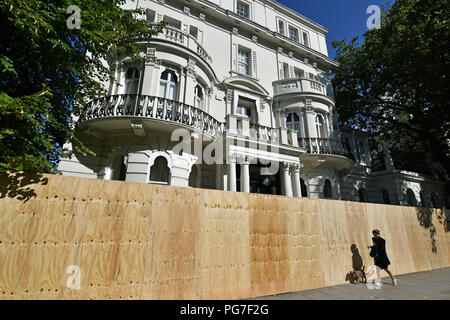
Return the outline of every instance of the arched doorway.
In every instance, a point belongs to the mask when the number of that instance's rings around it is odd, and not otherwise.
[[[126,177],[127,166],[126,165],[126,160],[125,156],[121,155],[116,155],[113,160],[111,167],[111,180],[125,181]]]
[[[308,192],[307,187],[304,180],[302,179],[300,179],[301,191],[302,197],[308,197]]]
[[[332,187],[331,183],[329,179],[326,179],[324,185],[324,187],[323,192],[324,198],[332,198]]]
[[[167,159],[163,156],[157,156],[154,160],[153,165],[151,165],[150,170],[149,181],[150,183],[165,184],[170,184],[170,170]]]

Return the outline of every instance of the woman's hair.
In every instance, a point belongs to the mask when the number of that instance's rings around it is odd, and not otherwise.
[[[380,235],[380,231],[377,229],[375,229],[371,232],[374,234]]]

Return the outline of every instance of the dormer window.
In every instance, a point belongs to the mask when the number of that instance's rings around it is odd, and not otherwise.
[[[242,1],[238,1],[237,4],[237,14],[242,17],[248,19],[250,18],[250,9],[249,4],[246,3]]]

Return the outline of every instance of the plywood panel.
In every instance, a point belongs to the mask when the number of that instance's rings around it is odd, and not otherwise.
[[[379,228],[387,243],[387,252],[392,263],[391,268],[395,274],[423,271],[450,266],[450,234],[445,231],[444,218],[440,210],[328,200],[306,199],[143,184],[48,175],[48,184],[33,185],[35,195],[26,201],[13,197],[0,197],[0,299],[236,299],[309,289],[345,283],[346,274],[357,264],[371,265],[373,261],[368,254],[367,244],[371,244],[371,230]],[[81,268],[81,289],[68,289],[66,283],[68,278],[67,267],[75,265]],[[0,182],[3,186],[9,182],[0,176]]]

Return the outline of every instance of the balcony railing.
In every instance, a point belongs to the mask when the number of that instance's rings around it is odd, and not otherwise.
[[[199,130],[213,137],[223,134],[223,124],[204,111],[189,105],[176,101],[154,96],[130,94],[117,95],[107,96],[95,99],[89,102],[82,111],[79,122],[100,118],[115,117],[140,117],[161,120],[189,126]]]
[[[280,142],[279,131],[278,129],[259,125],[250,123],[250,137],[261,140],[264,140],[272,142]]]
[[[206,51],[198,42],[196,38],[191,35],[184,32],[174,27],[165,26],[162,33],[158,34],[155,38],[159,38],[169,40],[185,47],[195,52],[210,64],[212,64],[212,59],[210,55]]]
[[[344,156],[354,160],[354,158],[352,154],[344,144],[342,141],[333,139],[317,138],[299,138],[299,147],[306,149],[307,153],[314,154],[326,154]]]
[[[307,78],[289,78],[273,82],[274,92],[274,96],[293,93],[305,93],[303,92],[315,93],[325,95],[329,97],[327,87],[323,84],[315,80]]]

